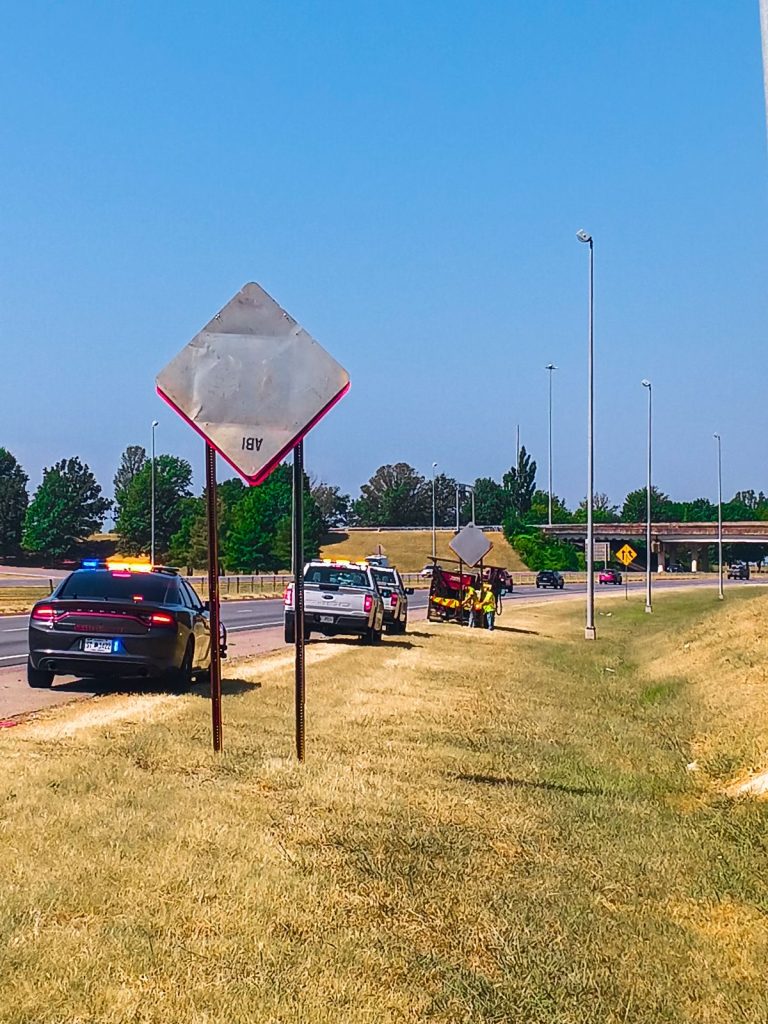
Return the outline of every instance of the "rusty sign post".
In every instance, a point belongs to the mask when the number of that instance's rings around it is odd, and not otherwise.
[[[260,485],[290,452],[294,451],[294,591],[296,630],[296,748],[299,759],[304,759],[304,635],[302,507],[303,487],[303,438],[349,390],[349,374],[311,336],[256,283],[249,283],[240,290],[158,375],[156,383],[158,394],[205,439],[209,552],[209,578],[212,643],[211,682],[213,749],[222,750],[222,737],[218,571],[216,452],[252,486]]]
[[[207,441],[205,446],[206,464],[206,488],[208,531],[208,583],[209,593],[211,648],[210,667],[210,688],[213,747],[216,752],[222,751],[221,674],[220,623],[218,542],[218,519],[216,473],[216,451]]]
[[[297,759],[304,762],[305,754],[305,631],[303,574],[304,560],[303,525],[303,444],[301,440],[295,447],[293,457],[293,484],[294,506],[293,537],[294,589],[294,602],[295,680],[295,739]]]

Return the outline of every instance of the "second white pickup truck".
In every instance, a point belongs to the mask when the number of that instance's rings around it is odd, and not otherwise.
[[[383,600],[368,564],[342,561],[313,560],[306,565],[304,571],[304,608],[305,640],[315,631],[326,636],[345,635],[359,635],[368,643],[378,643],[381,638],[384,620],[384,607]],[[295,639],[294,590],[292,583],[286,590],[284,601],[285,642],[293,643]]]

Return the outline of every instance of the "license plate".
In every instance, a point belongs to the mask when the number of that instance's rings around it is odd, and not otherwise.
[[[322,623],[333,624],[334,620],[333,616],[327,615],[321,615],[319,618],[320,622]]]
[[[111,639],[89,639],[85,639],[83,650],[88,653],[112,653],[113,644]]]

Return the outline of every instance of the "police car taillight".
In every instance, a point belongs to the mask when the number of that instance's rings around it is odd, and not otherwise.
[[[175,619],[171,614],[159,612],[150,614],[150,624],[156,626],[171,626],[175,625]]]
[[[55,617],[55,612],[52,606],[48,605],[39,605],[33,609],[31,617],[34,620],[42,622],[52,622]]]

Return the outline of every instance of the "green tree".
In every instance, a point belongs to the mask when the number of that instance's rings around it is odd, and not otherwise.
[[[530,523],[543,524],[548,522],[549,510],[549,496],[547,491],[538,489],[534,492],[530,510],[526,518]],[[571,522],[572,518],[571,514],[564,502],[557,495],[553,494],[552,499],[552,520],[555,524]]]
[[[348,494],[343,494],[338,486],[330,485],[322,482],[311,486],[311,493],[322,519],[324,532],[346,525],[350,514],[351,499]]]
[[[176,456],[164,454],[155,459],[155,531],[156,557],[167,557],[171,544],[171,539],[181,528],[185,510],[184,499],[191,495],[192,470],[189,462]],[[115,527],[120,539],[121,548],[125,554],[144,554],[149,552],[151,540],[151,462],[146,461],[120,493],[115,520]]]
[[[717,506],[706,498],[699,498],[692,501],[670,502],[670,521],[677,522],[709,522],[717,520]]]
[[[116,505],[120,504],[121,496],[139,471],[143,468],[147,461],[146,450],[141,446],[133,445],[127,447],[121,457],[120,463],[113,479],[114,492]]]
[[[227,566],[236,572],[252,572],[273,571],[291,564],[292,468],[288,465],[280,465],[261,486],[249,488],[233,509],[231,526],[223,544],[223,557]],[[322,521],[318,508],[310,492],[309,482],[305,475],[303,500],[305,557],[309,558],[317,556],[323,530]]]
[[[434,481],[435,493],[435,522],[437,526],[450,526],[455,524],[456,512],[456,496],[457,480],[444,474],[437,474]],[[429,512],[429,524],[431,524],[432,481],[428,480],[427,485],[429,492],[430,507]]]
[[[522,521],[531,508],[535,487],[537,464],[531,457],[523,445],[519,452],[517,465],[512,467],[503,477],[503,485],[509,496],[509,508],[512,514]]]
[[[614,522],[619,519],[619,510],[604,492],[594,493],[593,500],[593,521],[599,523],[605,523]],[[572,521],[585,524],[587,517],[586,498],[580,502],[578,507],[573,514]]]
[[[28,477],[16,459],[7,449],[0,447],[0,556],[6,556],[16,553],[20,547],[25,514],[28,504],[27,484]]]
[[[361,496],[353,504],[353,513],[356,520],[362,526],[426,526],[431,524],[431,484],[412,467],[404,462],[380,467],[367,483],[361,486]]]
[[[621,521],[627,523],[645,522],[647,511],[647,492],[645,486],[629,493],[625,498],[621,513]],[[674,508],[669,496],[660,491],[657,487],[651,486],[651,518],[653,522],[666,522],[673,521]]]
[[[179,528],[170,539],[168,556],[172,565],[185,567],[189,571],[207,569],[208,556],[207,525],[205,501],[203,497],[184,497],[181,501],[181,511]]]
[[[509,494],[501,485],[491,478],[477,478],[474,483],[475,515],[478,524],[489,525],[499,525],[503,523],[508,511]],[[466,523],[471,517],[471,511],[472,507],[471,496],[467,495],[462,505],[462,521]]]
[[[104,517],[112,503],[101,496],[101,489],[89,467],[76,457],[62,460],[44,471],[43,479],[27,509],[24,525],[22,544],[26,550],[54,558],[60,558],[73,552],[75,545],[100,528]]]

